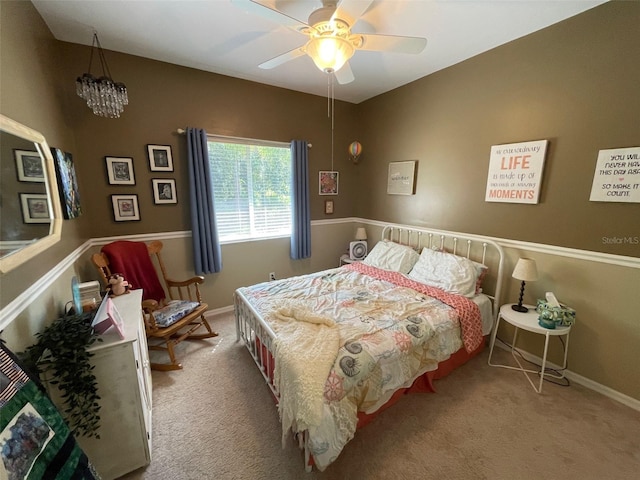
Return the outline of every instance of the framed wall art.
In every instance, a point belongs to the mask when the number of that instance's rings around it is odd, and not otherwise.
[[[177,204],[176,185],[175,179],[152,179],[152,186],[154,202],[156,204]]]
[[[151,171],[165,171],[170,172],[174,171],[172,158],[171,147],[166,145],[147,145],[150,168]]]
[[[51,216],[48,201],[48,196],[45,194],[38,194],[20,193],[20,202],[22,210],[24,223],[51,223]]]
[[[14,154],[17,168],[18,180],[22,182],[34,182],[43,183],[45,180],[45,172],[42,158],[37,151],[33,151],[14,149]]]
[[[111,195],[114,216],[114,220],[118,222],[121,221],[135,221],[140,220],[140,216],[138,204],[138,199],[136,194],[131,194],[127,195]]]
[[[401,195],[411,195],[415,193],[415,171],[417,161],[401,161],[397,162],[390,162],[388,171],[387,192],[388,194]]]
[[[640,203],[640,147],[607,149],[599,151],[589,200],[599,202],[617,202]]]
[[[338,186],[339,172],[335,171],[319,171],[319,195],[338,195]]]
[[[80,216],[82,212],[78,187],[72,155],[57,148],[51,148],[54,161],[60,196],[63,213],[65,219],[72,219]]]
[[[105,157],[109,184],[114,185],[135,185],[135,179],[133,165],[133,159],[128,157]]]
[[[543,170],[548,143],[547,139],[510,144],[494,145],[491,149],[485,197],[485,202],[493,202],[535,204],[539,202],[540,191],[543,177]]]

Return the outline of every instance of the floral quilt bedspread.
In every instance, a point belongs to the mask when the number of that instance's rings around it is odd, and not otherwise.
[[[433,291],[428,292],[456,305],[452,307],[424,291],[415,290],[421,286],[401,275],[397,278],[387,272],[356,264],[307,275],[269,282],[239,289],[267,323],[279,307],[285,303],[300,302],[317,314],[335,319],[340,333],[340,348],[335,354],[335,362],[325,383],[322,422],[308,429],[309,446],[317,467],[322,471],[335,460],[345,445],[355,434],[358,411],[372,413],[385,403],[397,389],[410,386],[416,377],[428,371],[435,370],[438,364],[463,346],[460,317],[464,317],[467,332],[477,330],[479,337],[471,341],[467,348],[482,341],[479,310],[473,302],[459,302]]]

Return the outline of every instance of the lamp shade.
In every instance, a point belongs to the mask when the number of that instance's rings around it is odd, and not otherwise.
[[[355,50],[352,44],[342,37],[334,36],[318,36],[313,38],[306,44],[306,53],[311,57],[318,68],[323,72],[330,73],[337,71],[353,56]]]
[[[528,258],[520,258],[517,263],[512,274],[512,277],[518,280],[527,281],[534,281],[538,279],[538,274],[536,265],[535,260]]]
[[[365,240],[367,239],[367,235],[366,230],[364,227],[359,227],[358,229],[357,227],[355,238],[357,240]]]

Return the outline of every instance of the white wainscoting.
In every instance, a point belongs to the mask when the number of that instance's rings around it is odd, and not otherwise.
[[[0,311],[0,330],[10,323],[27,308],[30,299],[36,298],[50,288],[63,272],[72,267],[77,260],[89,249],[117,240],[146,241],[190,237],[191,231],[168,232],[112,237],[95,238],[86,242],[66,257],[55,267]],[[555,246],[506,239],[494,238],[497,243],[504,247],[525,251],[530,251],[593,262],[598,262],[632,268],[640,268],[640,258],[614,255]],[[600,393],[634,409],[640,412],[640,401],[630,397],[568,370],[566,374],[569,379],[575,382]],[[314,226],[340,223],[349,223],[376,226],[381,228],[390,224],[382,222],[352,217],[333,220],[322,220],[311,222]],[[213,316],[233,311],[233,306],[228,306],[209,311],[206,316]],[[533,355],[527,354],[532,361],[541,360]],[[395,224],[399,228],[410,228],[410,226]],[[376,240],[370,237],[371,242]]]

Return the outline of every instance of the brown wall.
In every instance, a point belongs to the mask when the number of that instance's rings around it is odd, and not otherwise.
[[[324,197],[312,195],[312,216],[316,221],[313,228],[313,258],[300,262],[290,261],[286,239],[223,246],[223,273],[207,276],[205,297],[213,309],[229,306],[234,287],[265,280],[270,270],[283,277],[334,266],[356,227],[350,216],[491,235],[525,242],[507,242],[507,272],[521,256],[531,256],[537,260],[542,279],[528,284],[524,300],[530,303],[550,290],[579,313],[568,353],[571,371],[640,401],[640,369],[637,365],[637,346],[640,342],[637,252],[631,245],[601,245],[601,236],[638,236],[638,204],[598,204],[587,202],[598,149],[640,145],[639,99],[638,42],[633,34],[640,4],[615,1],[357,106],[339,102],[336,118],[336,169],[340,171],[340,195],[336,198],[336,215],[325,217],[322,211]],[[64,261],[85,239],[136,233],[169,232],[164,238],[176,276],[189,273],[190,243],[187,236],[171,234],[189,229],[185,190],[184,139],[174,134],[178,127],[197,126],[214,133],[287,141],[294,137],[311,140],[312,192],[317,184],[317,171],[330,168],[330,128],[324,99],[111,52],[106,53],[114,76],[128,84],[132,101],[119,121],[94,117],[74,92],[75,77],[86,69],[88,48],[56,42],[30,2],[0,2],[1,35],[0,112],[43,133],[51,145],[74,153],[85,215],[64,222],[62,241],[53,248],[0,279],[2,308],[41,276],[64,263],[48,290],[25,303],[26,308],[1,336],[11,344],[25,347],[42,325],[56,317],[69,297],[69,279],[75,274],[86,281],[92,270],[88,257],[95,245],[66,267]],[[490,145],[544,138],[551,140],[539,205],[484,204],[484,199]],[[177,179],[179,206],[153,206],[146,152],[146,143],[171,144],[177,172],[156,176]],[[406,197],[385,195],[388,161],[419,159],[417,195]],[[133,156],[137,183],[135,190],[106,185],[104,155]],[[108,199],[111,193],[138,193],[141,205],[142,222],[114,223]],[[357,137],[365,146],[360,165],[355,166],[346,160],[346,146]],[[636,257],[633,263],[622,257],[593,255],[584,251],[566,251],[553,244]],[[524,337],[527,350],[539,354],[540,336]],[[518,284],[507,277],[507,302],[517,298]],[[365,221],[373,245],[378,223]],[[553,346],[552,361],[558,360],[558,349]]]
[[[46,25],[30,2],[2,1],[0,5],[0,59],[2,63],[0,70],[0,112],[8,117],[42,133],[50,146],[76,153],[74,133],[69,123],[68,110],[61,82],[64,69],[60,65],[60,42],[56,41]],[[92,217],[86,213],[83,217],[63,222],[61,241],[50,249],[46,255],[39,255],[19,268],[0,276],[0,305],[5,305],[50,270],[61,260],[87,239]],[[89,184],[81,188],[81,195],[89,189]]]
[[[71,110],[72,126],[77,138],[76,165],[88,211],[93,217],[91,232],[93,237],[140,233],[190,230],[186,144],[185,136],[176,134],[178,128],[194,127],[205,129],[206,133],[287,142],[296,139],[305,139],[314,145],[309,152],[312,219],[324,218],[324,197],[318,195],[318,170],[331,170],[331,125],[327,113],[327,99],[165,63],[107,51],[106,57],[115,80],[126,82],[130,102],[119,119],[108,119],[95,116],[75,94],[74,85],[75,77],[86,69],[90,49],[75,44],[59,43],[66,69],[64,87]],[[348,173],[357,167],[347,162],[347,146],[352,141],[350,131],[356,109],[355,105],[336,101],[334,168],[341,172],[339,194],[335,199],[335,217],[349,217],[355,213],[355,189]],[[131,187],[108,185],[104,156],[133,157],[136,185]],[[141,222],[114,222],[110,194],[137,194],[140,207]],[[179,204],[175,205],[153,205],[151,178],[176,178]],[[146,144],[171,145],[175,172],[150,172]]]
[[[372,186],[359,194],[358,216],[488,235],[499,237],[636,257],[640,256],[640,204],[590,202],[589,198],[599,149],[640,146],[640,43],[637,32],[640,15],[640,2],[611,2],[363,103],[359,110],[363,127],[363,168],[359,170],[363,183]],[[549,139],[540,199],[537,205],[484,202],[491,145]],[[417,188],[414,197],[386,195],[388,161],[418,160]],[[628,243],[606,243],[602,237],[632,238]]]

